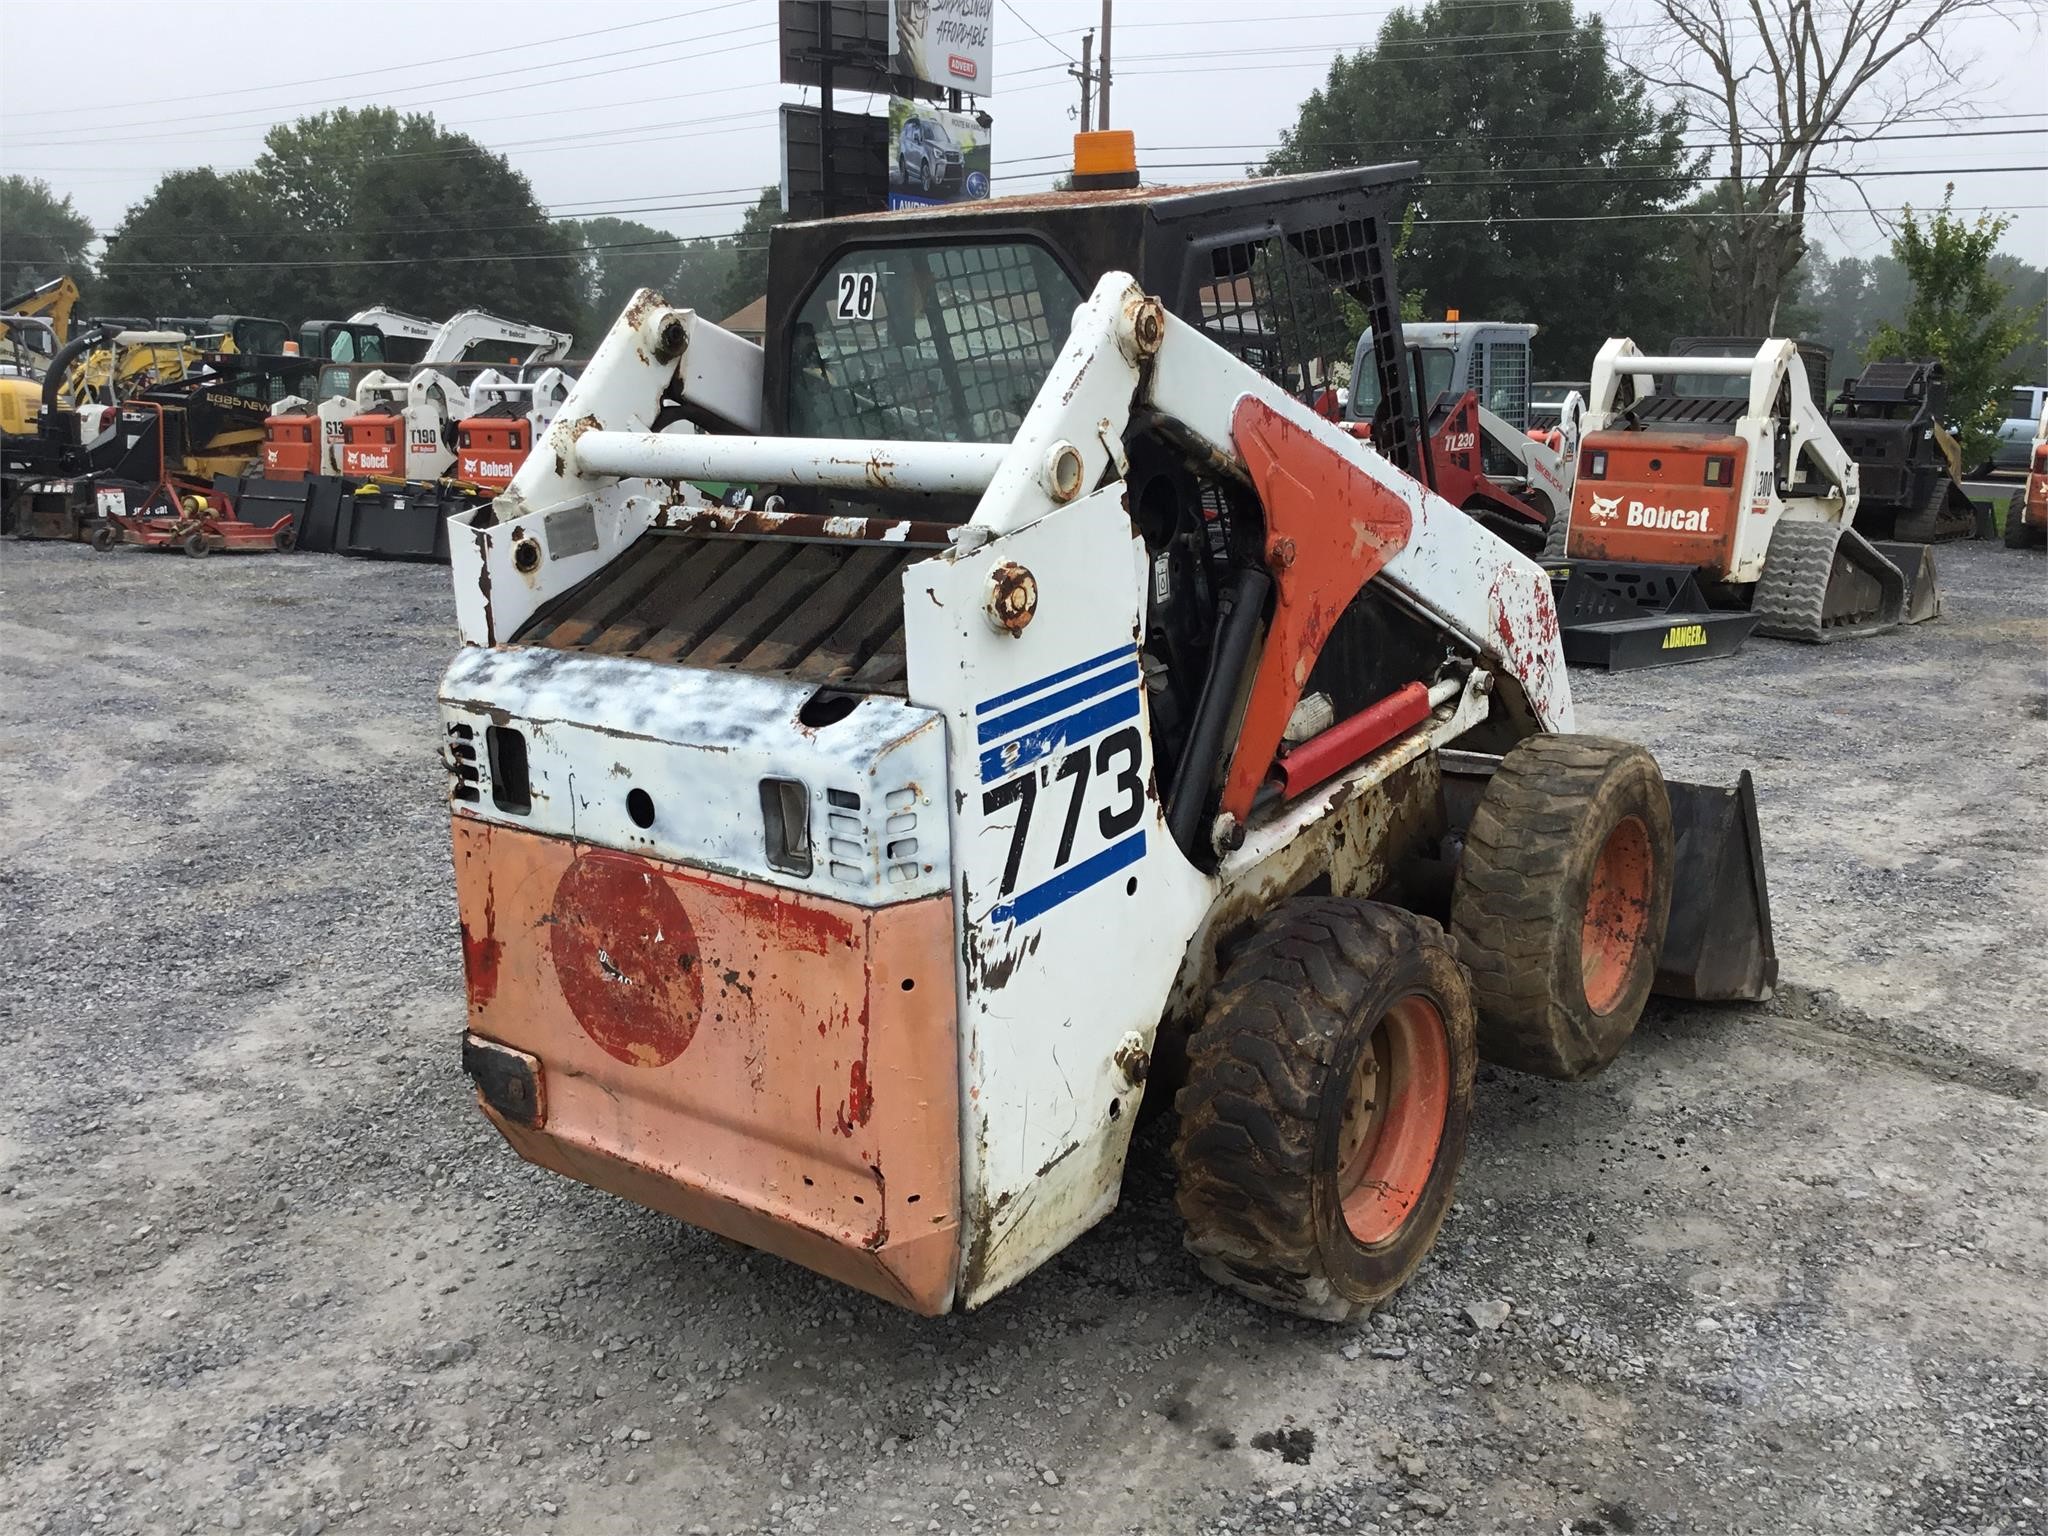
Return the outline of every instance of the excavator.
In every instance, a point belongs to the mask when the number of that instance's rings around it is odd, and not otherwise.
[[[983,1305],[1046,1264],[1117,1205],[1134,1127],[1149,1100],[1178,1111],[1170,1152],[1186,1246],[1218,1284],[1315,1320],[1354,1318],[1403,1286],[1452,1214],[1480,1059],[1565,1080],[1597,1072],[1623,1048],[1652,991],[1703,1001],[1768,996],[1776,972],[1752,791],[1669,780],[1640,745],[1580,733],[1544,570],[1416,478],[1421,414],[1402,361],[1393,244],[1416,167],[1386,166],[1186,188],[1140,188],[1129,134],[1090,135],[1091,188],[951,209],[784,224],[771,234],[764,347],[642,289],[614,324],[505,493],[450,519],[459,649],[439,688],[468,1009],[461,1052],[483,1114],[522,1157],[929,1316]],[[1383,405],[1369,446],[1300,401],[1298,391],[1348,355],[1355,328],[1304,321],[1363,306]],[[1218,339],[1217,294],[1256,312],[1258,345]],[[753,486],[750,504],[716,505],[696,484]]]
[[[0,432],[21,435],[32,433],[41,398],[41,381],[58,349],[69,340],[71,317],[79,297],[78,287],[70,276],[62,276],[0,303]]]
[[[1854,527],[1860,499],[1860,468],[1834,435],[1813,394],[1799,343],[1767,339],[1750,354],[1726,355],[1703,349],[1650,357],[1627,338],[1612,338],[1595,360],[1563,557],[1546,561],[1558,594],[1566,654],[1573,663],[1619,670],[1706,659],[1735,652],[1751,632],[1812,644],[1871,634],[1939,613],[1927,546],[1872,543]]]

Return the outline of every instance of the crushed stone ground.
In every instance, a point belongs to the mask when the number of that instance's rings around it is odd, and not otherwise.
[[[29,1532],[1041,1532],[2043,1533],[2048,1518],[2048,561],[1993,545],[1942,547],[1940,623],[1820,650],[1756,640],[1734,661],[1616,678],[1575,673],[1583,727],[1646,740],[1675,778],[1757,777],[1785,987],[1761,1009],[1652,1007],[1630,1052],[1596,1081],[1566,1086],[1484,1070],[1462,1195],[1433,1258],[1390,1311],[1343,1330],[1282,1320],[1211,1288],[1180,1249],[1161,1124],[1142,1135],[1119,1211],[1026,1283],[977,1314],[930,1323],[520,1163],[477,1115],[457,1058],[463,1006],[433,692],[455,643],[446,571],[306,556],[205,560],[34,544],[0,549],[0,1367],[0,1528]]]

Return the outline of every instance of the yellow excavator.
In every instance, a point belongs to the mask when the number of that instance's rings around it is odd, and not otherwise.
[[[41,378],[58,348],[69,339],[71,315],[80,295],[75,281],[65,275],[0,303],[0,429],[10,433],[32,432],[41,395]]]

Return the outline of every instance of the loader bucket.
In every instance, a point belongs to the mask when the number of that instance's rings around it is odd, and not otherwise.
[[[1666,778],[1674,832],[1673,899],[1653,992],[1663,996],[1702,1002],[1763,1001],[1772,997],[1778,970],[1753,780],[1746,769],[1733,786],[1700,785]],[[1455,837],[1467,827],[1499,759],[1488,755],[1451,751],[1440,755],[1446,820]]]
[[[1732,788],[1666,780],[1673,821],[1675,860],[1672,905],[1654,991],[1661,995],[1699,1001],[1762,1001],[1771,997],[1778,973],[1753,781],[1746,769]]]
[[[1873,541],[1874,547],[1900,569],[1905,581],[1905,597],[1901,622],[1913,624],[1939,618],[1940,601],[1936,584],[1934,557],[1931,545],[1924,543]]]

